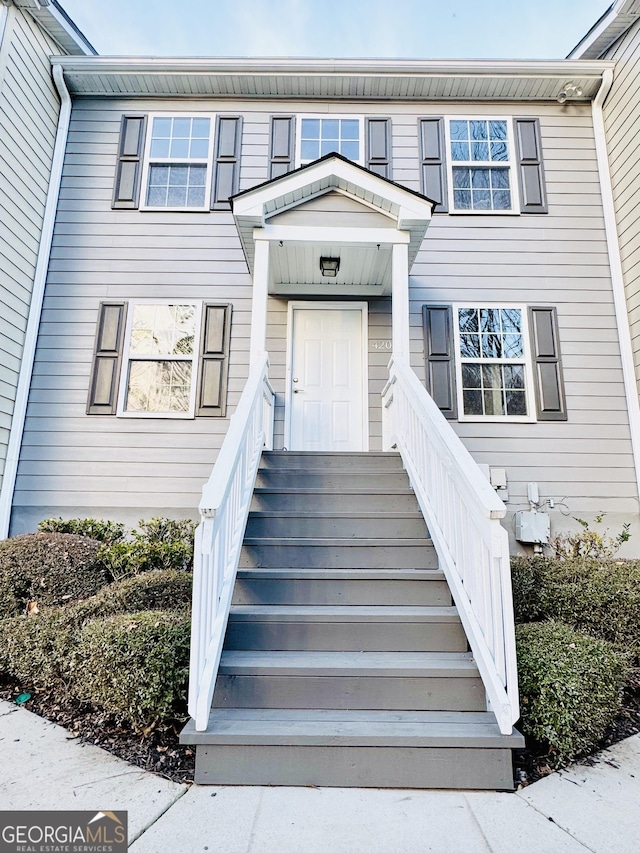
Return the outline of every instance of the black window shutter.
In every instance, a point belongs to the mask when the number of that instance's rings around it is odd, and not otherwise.
[[[542,158],[539,120],[535,118],[515,118],[516,144],[521,195],[521,213],[548,213],[546,196]]]
[[[444,127],[444,118],[437,117],[419,119],[419,131],[421,174],[421,190],[424,195],[437,203],[433,212],[448,212],[448,205],[446,171],[446,161]]]
[[[224,417],[226,413],[226,406],[231,317],[231,305],[205,304],[202,327],[200,358],[196,406],[196,416]]]
[[[139,207],[140,186],[147,115],[123,115],[122,118],[112,204],[112,208],[134,209]]]
[[[455,384],[455,361],[453,327],[453,311],[451,305],[423,305],[423,316],[426,380],[427,389],[446,418],[454,420],[457,416],[457,406]]]
[[[229,198],[237,192],[239,187],[240,155],[242,132],[242,117],[235,117],[219,116],[217,120],[216,142],[213,184],[211,202],[211,209],[229,209]]]
[[[116,413],[117,400],[127,303],[123,302],[100,302],[87,408],[87,415],[99,414],[112,415]]]
[[[391,134],[392,126],[390,118],[366,118],[366,131],[365,135],[366,145],[366,165],[369,170],[383,177],[391,179],[391,149],[392,141]]]
[[[294,118],[290,116],[271,116],[269,163],[269,180],[281,176],[292,170],[294,163]]]
[[[567,413],[561,362],[556,308],[552,307],[529,307],[529,317],[533,354],[534,379],[538,416],[538,420],[567,420]]]

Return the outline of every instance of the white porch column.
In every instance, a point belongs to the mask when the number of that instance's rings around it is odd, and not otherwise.
[[[409,286],[408,263],[408,244],[394,244],[392,248],[392,353],[394,357],[403,357],[409,364],[410,350],[409,321]]]
[[[267,314],[269,270],[269,240],[255,238],[255,252],[252,297],[251,331],[250,342],[250,365],[254,364],[258,356],[266,350],[266,336]]]

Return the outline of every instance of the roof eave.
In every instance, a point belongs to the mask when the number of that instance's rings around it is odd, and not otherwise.
[[[595,96],[608,63],[590,60],[571,61],[565,60],[403,60],[287,59],[112,57],[53,57],[53,62],[62,66],[71,93],[76,96],[168,97],[197,96],[237,98],[371,100],[419,100],[538,101],[553,100],[569,78],[584,91],[583,101],[588,101]]]
[[[568,55],[567,60],[585,60],[598,59],[640,18],[640,0],[616,0],[603,14]]]
[[[14,4],[31,15],[36,22],[53,40],[64,51],[69,55],[94,57],[98,53],[57,0],[17,0],[13,0]]]

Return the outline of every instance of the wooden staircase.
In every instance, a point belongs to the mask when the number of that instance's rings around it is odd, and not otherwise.
[[[520,734],[502,735],[491,712],[487,712],[485,691],[435,553],[398,453],[331,454],[264,452],[247,527],[208,727],[199,733],[191,721],[180,736],[183,743],[196,744],[196,782],[212,784],[349,786],[367,787],[513,789],[511,750],[524,745]]]

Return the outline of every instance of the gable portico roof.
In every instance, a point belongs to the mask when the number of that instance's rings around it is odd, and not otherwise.
[[[264,228],[272,217],[332,190],[336,190],[389,217],[395,222],[398,230],[408,232],[409,244],[409,269],[413,264],[429,223],[435,202],[415,191],[407,189],[356,164],[334,152],[284,175],[237,194],[231,199],[232,209],[249,268],[252,273],[255,251],[254,228]],[[346,241],[348,229],[344,229]]]

